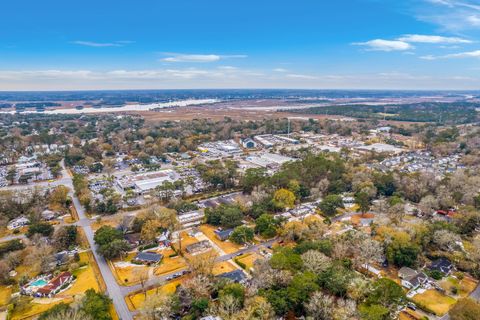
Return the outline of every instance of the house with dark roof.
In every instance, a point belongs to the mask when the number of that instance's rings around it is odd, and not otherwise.
[[[418,273],[412,277],[407,279],[402,279],[402,282],[401,280],[402,286],[403,286],[408,289],[416,289],[422,286],[423,287],[434,284],[434,280],[421,271],[420,273]]]
[[[227,279],[233,282],[237,283],[241,283],[245,282],[247,278],[243,271],[239,269],[237,269],[233,271],[220,274],[216,277],[221,278]]]
[[[57,266],[65,265],[69,260],[69,256],[68,252],[64,251],[60,252],[59,252],[55,254],[54,255],[56,267]]]
[[[63,289],[64,289],[74,280],[73,275],[69,272],[63,272],[51,280],[44,286],[40,288],[36,291],[35,296],[40,297],[52,297],[58,293]]]
[[[136,262],[148,265],[157,264],[163,259],[163,255],[161,254],[156,253],[152,252],[140,252],[132,259]]]
[[[447,259],[443,257],[442,257],[438,259],[432,262],[432,263],[428,268],[429,270],[442,272],[443,274],[448,275],[451,273],[454,267],[452,263]]]
[[[224,241],[228,240],[233,231],[233,229],[228,229],[224,230],[220,229],[218,229],[214,231],[215,234],[219,240]]]

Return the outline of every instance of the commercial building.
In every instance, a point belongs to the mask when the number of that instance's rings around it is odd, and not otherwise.
[[[144,173],[131,176],[126,176],[121,178],[117,180],[117,185],[123,190],[133,189],[140,194],[145,193],[159,186],[168,181],[173,182],[179,179],[179,175],[173,170],[168,169],[164,170]]]

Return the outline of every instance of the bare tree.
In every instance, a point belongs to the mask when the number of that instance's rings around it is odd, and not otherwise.
[[[314,250],[310,250],[301,255],[301,256],[304,266],[307,270],[308,271],[318,274],[322,272],[328,268],[330,266],[331,262],[331,258],[328,257],[322,253],[318,251]]]
[[[439,230],[434,232],[433,239],[433,241],[441,250],[454,251],[460,248],[459,243],[461,243],[461,239],[460,236],[454,233],[447,230]]]
[[[423,197],[420,202],[418,206],[420,210],[423,214],[431,215],[435,209],[437,209],[439,205],[438,200],[432,195],[428,195],[424,197]]]
[[[323,292],[318,291],[313,294],[308,302],[305,306],[307,311],[308,319],[317,320],[332,320],[333,311],[335,306],[334,298],[331,296],[323,293]]]
[[[144,320],[160,320],[169,319],[173,311],[173,300],[171,296],[161,292],[157,292],[147,297],[140,311],[139,319]]]

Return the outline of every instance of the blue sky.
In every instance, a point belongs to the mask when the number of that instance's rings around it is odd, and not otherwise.
[[[237,1],[215,0],[95,0],[70,1],[60,0],[8,0],[1,4],[0,35],[0,90],[139,89],[184,88],[305,88],[386,89],[480,89],[480,0],[342,0],[330,1],[308,0],[247,0]]]

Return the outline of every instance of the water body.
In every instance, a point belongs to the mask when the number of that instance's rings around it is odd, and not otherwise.
[[[29,110],[21,111],[21,113],[28,114],[75,114],[98,113],[126,112],[129,111],[149,111],[149,110],[166,108],[175,107],[182,107],[198,105],[211,104],[221,101],[217,99],[188,99],[184,100],[169,102],[162,103],[142,104],[128,104],[121,107],[112,107],[92,108],[92,107],[80,109],[74,108],[56,109],[39,111],[33,110]],[[18,111],[13,110],[11,111],[4,111],[0,113],[5,114],[14,114]]]

